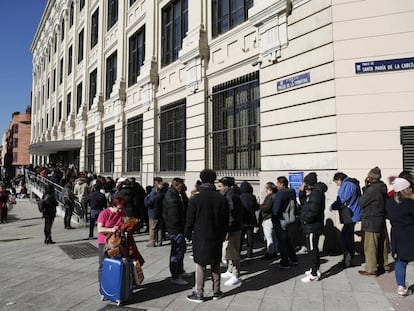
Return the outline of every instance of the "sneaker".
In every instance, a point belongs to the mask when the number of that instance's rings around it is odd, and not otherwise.
[[[146,244],[146,247],[155,247],[156,246],[155,242],[150,242]]]
[[[296,252],[297,255],[307,254],[307,248],[304,246],[303,246],[297,251]]]
[[[197,293],[193,292],[191,292],[193,293],[187,296],[187,300],[195,302],[200,303],[204,301],[204,299],[203,295],[198,295]]]
[[[221,291],[217,291],[219,292],[213,293],[213,300],[217,300],[221,299],[224,295],[225,294]]]
[[[235,276],[233,276],[223,284],[226,286],[234,286],[242,283],[241,279]]]
[[[320,280],[318,276],[314,276],[311,274],[309,274],[307,275],[300,280],[304,283],[309,283]]]
[[[411,288],[407,288],[402,286],[398,286],[398,288],[397,292],[400,297],[405,297],[412,294],[412,292]]]
[[[277,268],[282,269],[286,269],[284,270],[290,269],[290,265],[289,264],[285,265],[287,264],[276,263],[275,266]]]
[[[221,278],[231,278],[233,275],[231,272],[227,271],[225,273],[221,273]]]
[[[311,275],[312,269],[308,270],[305,272],[305,274],[306,276]],[[317,270],[317,277],[320,278],[321,277],[321,273],[320,270]]]
[[[184,280],[180,277],[179,277],[175,279],[171,279],[171,283],[177,285],[183,286],[188,285],[188,282]]]

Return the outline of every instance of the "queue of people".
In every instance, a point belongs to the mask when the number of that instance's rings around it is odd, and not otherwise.
[[[306,284],[321,280],[319,240],[324,231],[325,219],[325,194],[328,189],[327,185],[319,180],[315,172],[308,173],[297,191],[289,187],[289,180],[284,176],[277,177],[274,183],[270,181],[265,184],[266,195],[260,205],[254,194],[252,185],[244,180],[239,187],[233,177],[226,176],[218,180],[214,170],[206,169],[202,171],[190,198],[186,194],[187,189],[184,180],[178,177],[174,178],[170,185],[158,177],[154,178],[154,184],[145,191],[139,184],[129,179],[118,179],[108,196],[106,179],[100,177],[88,181],[84,174],[79,180],[71,178],[65,185],[64,197],[66,213],[64,220],[65,228],[71,229],[70,217],[76,193],[90,211],[90,232],[88,238],[93,239],[95,222],[98,226],[99,262],[100,271],[103,258],[104,233],[118,229],[124,215],[146,220],[149,237],[147,247],[160,247],[168,236],[171,248],[169,262],[172,284],[180,286],[189,284],[183,277],[188,275],[183,267],[187,242],[192,241],[194,261],[196,265],[195,291],[187,297],[190,301],[204,302],[204,282],[206,267],[210,265],[213,284],[213,299],[220,299],[223,294],[220,287],[220,278],[225,279],[224,286],[234,286],[243,284],[240,271],[241,263],[241,252],[246,237],[247,258],[254,258],[254,228],[261,227],[266,245],[263,260],[281,259],[274,265],[280,269],[288,269],[299,264],[295,240],[284,217],[284,213],[291,200],[297,201],[297,217],[300,229],[293,234],[303,235],[311,265],[304,268],[304,275],[300,280]],[[403,238],[414,233],[414,213],[413,178],[409,172],[403,172],[391,183],[392,190],[387,193],[387,187],[381,179],[381,170],[376,166],[368,172],[362,189],[358,181],[341,172],[334,173],[333,182],[338,186],[337,199],[330,204],[330,210],[339,214],[343,260],[339,263],[344,269],[355,265],[355,225],[361,221],[365,262],[364,269],[358,271],[361,276],[375,276],[390,271],[388,256],[390,249],[386,221],[387,217],[391,223],[391,254],[396,261],[395,270],[398,296],[411,295],[411,289],[406,283],[406,267],[409,261],[414,261],[414,242]],[[53,244],[51,229],[56,212],[56,206],[53,200],[53,189],[47,189],[45,196],[50,207],[44,214],[45,222],[45,244]],[[220,273],[220,258],[225,258],[227,267],[225,272]]]

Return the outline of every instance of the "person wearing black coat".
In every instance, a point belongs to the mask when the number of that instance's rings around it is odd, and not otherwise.
[[[211,266],[211,276],[213,283],[213,299],[219,299],[222,295],[220,288],[220,264],[222,253],[222,245],[228,230],[228,225],[229,215],[227,202],[223,195],[219,194],[216,190],[214,183],[217,174],[211,169],[205,169],[199,173],[202,183],[199,187],[199,191],[190,200],[187,215],[185,230],[185,234],[188,240],[192,240],[194,261],[196,263],[195,280],[195,291],[187,299],[193,301],[199,302],[204,300],[204,278],[207,264]]]
[[[164,182],[156,183],[156,191],[151,191],[149,195],[145,198],[144,203],[147,210],[149,221],[149,242],[147,243],[147,247],[155,247],[156,245],[161,246],[163,238],[163,216],[162,218],[164,196],[168,189],[168,183]]]
[[[253,230],[256,225],[257,227],[257,221],[255,213],[259,208],[259,205],[256,198],[253,194],[253,188],[249,182],[245,181],[240,184],[240,198],[243,209],[243,223],[242,227],[240,248],[241,250],[243,243],[244,237],[247,233],[247,257],[250,258],[253,256]]]
[[[45,238],[44,243],[47,244],[56,244],[52,239],[51,232],[53,223],[56,216],[56,208],[58,203],[55,197],[55,192],[53,186],[48,183],[45,187],[45,192],[42,197],[43,203],[43,213],[42,213],[44,220],[44,230]]]
[[[92,192],[88,193],[88,196],[87,201],[90,207],[90,213],[89,234],[88,239],[93,239],[94,235],[94,230],[96,222],[98,218],[99,214],[103,209],[107,207],[107,200],[104,194],[100,191],[101,187],[100,184],[95,184],[92,189]]]
[[[305,234],[308,253],[312,260],[312,265],[311,269],[305,272],[305,276],[301,280],[302,282],[307,283],[319,280],[321,274],[319,270],[320,266],[320,259],[318,246],[319,238],[323,231],[324,225],[325,197],[325,193],[327,189],[326,183],[318,182],[316,172],[312,172],[304,177],[304,181],[302,185],[299,189],[299,198],[301,205],[301,217],[302,227]]]

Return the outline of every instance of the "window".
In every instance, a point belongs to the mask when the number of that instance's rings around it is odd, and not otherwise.
[[[69,17],[69,26],[72,27],[74,22],[74,5],[73,0],[71,3]]]
[[[86,161],[85,165],[87,169],[91,172],[95,172],[94,161],[95,163],[95,133],[91,133],[87,135],[86,150]]]
[[[219,35],[224,33],[242,23],[247,20],[248,16],[248,9],[253,6],[253,0],[212,0],[212,25],[213,39]]]
[[[84,30],[82,29],[79,34],[78,39],[78,64],[83,60],[84,42]]]
[[[46,131],[49,127],[49,114],[46,114]]]
[[[55,92],[56,88],[56,68],[53,69],[52,82],[52,92]]]
[[[73,50],[71,45],[68,50],[68,75],[70,75],[72,71],[72,66]]]
[[[99,9],[98,7],[94,13],[93,13],[91,21],[91,50],[98,42],[98,33],[99,29],[98,25],[99,21]]]
[[[414,126],[403,126],[401,127],[400,128],[400,140],[402,145],[403,155],[403,169],[411,172],[414,167]]]
[[[57,50],[57,34],[55,34],[54,45],[54,50],[53,48],[55,54]]]
[[[52,127],[55,126],[55,109],[53,106],[52,110],[51,119],[51,123]]]
[[[79,3],[79,9],[81,12],[84,7],[85,5],[85,0],[80,0]]]
[[[50,93],[50,78],[48,78],[47,81],[47,99],[49,99]]]
[[[62,119],[62,101],[59,101],[58,106],[58,121],[60,122]]]
[[[62,84],[63,80],[63,71],[64,67],[63,58],[61,58],[60,63],[59,81],[59,84]]]
[[[112,91],[113,86],[115,83],[117,76],[116,77],[117,63],[117,52],[115,51],[112,55],[107,58],[106,65],[106,90],[105,95],[106,93],[106,99],[109,99]]]
[[[82,82],[78,84],[77,89],[77,94],[76,92],[77,98],[77,107],[76,114],[79,114],[82,103]]]
[[[140,171],[140,166],[142,158],[143,129],[143,119],[142,115],[132,118],[127,120],[127,146],[126,150],[127,168],[126,170],[129,172]]]
[[[114,139],[115,127],[111,126],[104,129],[103,136],[104,136],[102,142],[103,140],[103,172],[113,172],[114,166]]]
[[[13,148],[18,148],[18,138],[14,138],[13,141]]]
[[[143,27],[132,36],[130,37],[129,42],[129,49],[128,72],[128,86],[134,85],[137,81],[137,78],[140,74],[140,69],[144,62],[145,54],[145,28]]]
[[[131,6],[137,1],[135,0],[130,0],[129,2],[129,6]]]
[[[68,118],[66,118],[68,121],[71,110],[71,93],[68,93],[67,96],[67,106],[66,117]]]
[[[213,150],[213,169],[218,170],[239,170],[260,169],[260,111],[259,74],[256,72],[213,87],[212,102],[213,122],[212,126]]]
[[[160,152],[160,171],[185,171],[186,167],[186,104],[185,100],[183,100],[161,108],[160,115],[160,140],[159,144]]]
[[[18,124],[14,124],[12,127],[12,132],[13,134],[17,134],[19,129],[19,128]]]
[[[63,17],[61,24],[61,41],[65,40],[64,39],[65,33],[65,21]]]
[[[90,110],[93,104],[93,99],[95,98],[97,90],[97,68],[90,73],[89,82],[89,108]]]
[[[108,21],[107,30],[108,30],[117,22],[118,18],[118,0],[108,0]]]
[[[170,4],[163,8],[162,13],[162,66],[165,66],[173,62],[178,59],[178,53],[182,45],[182,41],[186,34],[188,30],[188,0],[174,0]]]
[[[13,158],[12,162],[15,163],[17,162],[18,158],[18,153],[17,152],[13,152]]]

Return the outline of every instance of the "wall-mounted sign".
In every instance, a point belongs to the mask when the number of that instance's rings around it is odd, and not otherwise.
[[[386,60],[373,61],[367,62],[363,62],[355,63],[355,74],[372,73],[394,71],[414,69],[414,57],[409,58],[405,58]]]
[[[283,91],[287,89],[301,85],[310,82],[310,74],[309,72],[298,75],[283,80],[277,81],[277,91]]]
[[[291,188],[295,190],[297,197],[299,194],[299,188],[302,184],[304,175],[304,172],[302,171],[300,172],[292,172],[288,174],[289,186]]]

